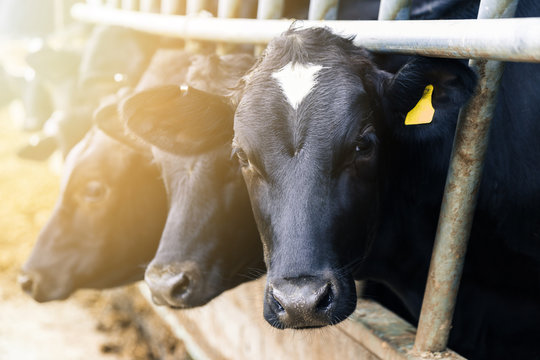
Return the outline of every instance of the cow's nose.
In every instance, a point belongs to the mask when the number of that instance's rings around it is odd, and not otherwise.
[[[189,293],[190,289],[191,279],[189,275],[185,272],[182,272],[175,277],[174,282],[170,290],[170,294],[171,298],[176,299],[181,299],[185,297]]]
[[[180,308],[189,306],[189,301],[191,293],[193,289],[193,276],[187,271],[182,271],[174,273],[164,271],[160,271],[155,268],[148,268],[145,274],[145,280],[151,290],[154,303],[158,305],[167,305],[173,307],[180,307]]]
[[[24,292],[31,296],[33,296],[34,290],[34,280],[31,274],[23,272],[19,275],[18,280],[18,282]]]
[[[331,281],[312,277],[300,277],[291,279],[285,279],[271,283],[268,289],[267,298],[268,306],[282,326],[296,329],[325,326],[331,323],[332,313],[335,295]]]

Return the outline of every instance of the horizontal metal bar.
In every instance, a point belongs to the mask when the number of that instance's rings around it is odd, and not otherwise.
[[[375,51],[466,59],[489,59],[507,61],[540,62],[540,18],[523,18],[517,19],[447,20],[390,21],[298,21],[299,26],[326,26],[343,35],[356,35],[355,43]],[[72,16],[78,20],[96,23],[124,26],[161,35],[177,37],[185,37],[196,40],[239,43],[265,44],[291,26],[292,20],[225,19],[141,13],[80,4],[75,4],[71,10]]]

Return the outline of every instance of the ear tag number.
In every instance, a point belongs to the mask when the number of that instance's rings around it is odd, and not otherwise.
[[[432,101],[433,85],[426,85],[426,87],[421,98],[412,110],[409,111],[405,119],[405,125],[412,125],[427,124],[432,122],[435,110],[432,105]]]

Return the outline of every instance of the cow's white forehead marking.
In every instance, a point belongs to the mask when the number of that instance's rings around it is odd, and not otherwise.
[[[278,71],[273,73],[272,77],[277,80],[284,94],[291,106],[295,109],[297,109],[302,100],[310,93],[316,84],[316,74],[324,67],[320,65],[292,63],[292,62],[286,65]]]

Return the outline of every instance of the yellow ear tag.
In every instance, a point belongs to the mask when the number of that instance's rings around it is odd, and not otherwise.
[[[405,125],[415,125],[431,123],[433,119],[434,113],[435,111],[432,105],[432,101],[433,85],[426,85],[426,87],[421,98],[413,109],[408,112],[405,121]]]

